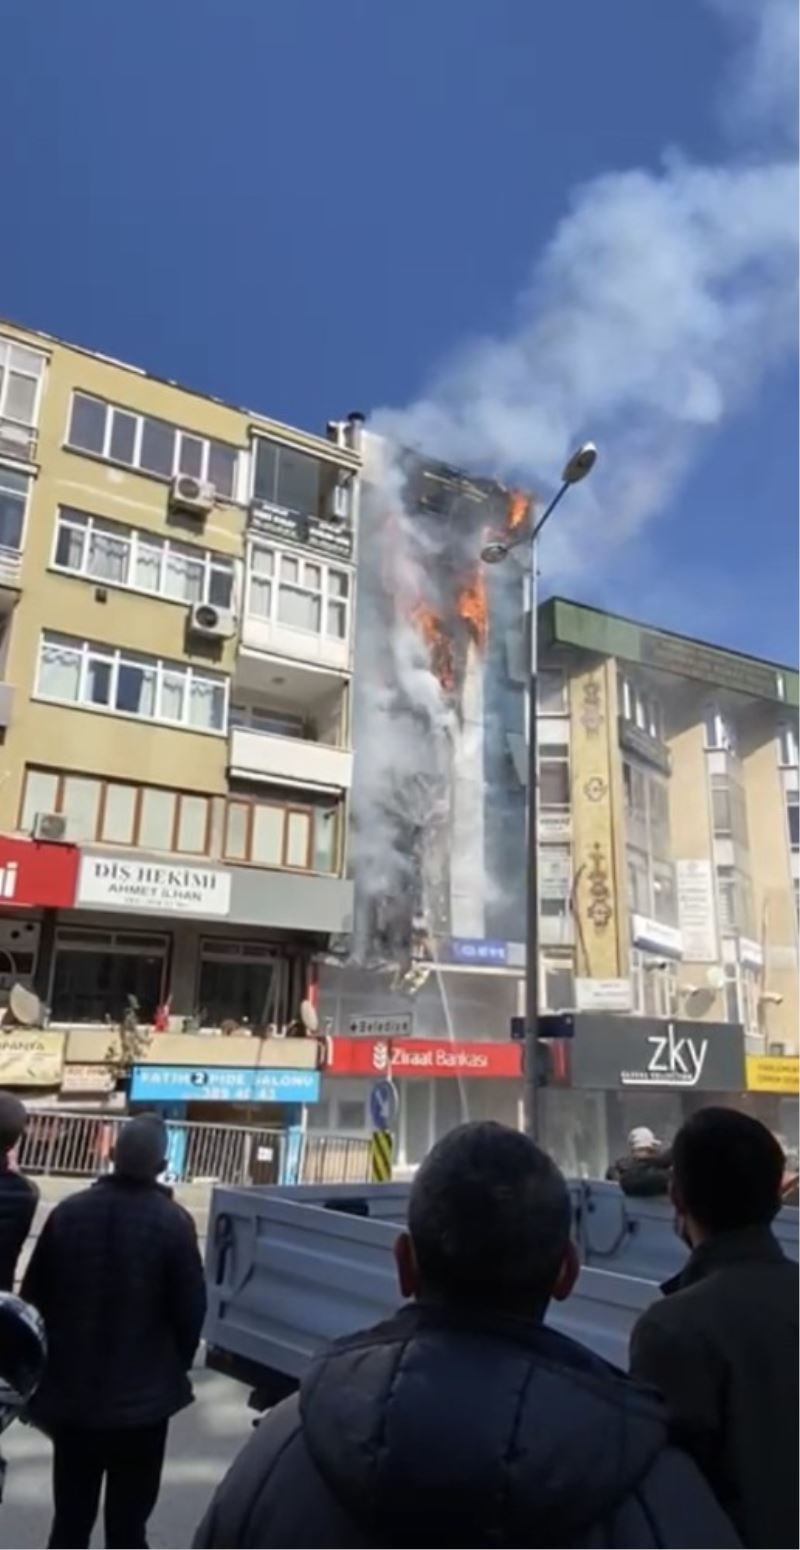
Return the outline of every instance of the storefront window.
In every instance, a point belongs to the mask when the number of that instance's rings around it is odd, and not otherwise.
[[[270,992],[276,967],[271,960],[255,959],[243,953],[240,958],[214,957],[212,947],[203,949],[198,988],[198,1002],[203,1026],[218,1027],[225,1021],[230,1020],[256,1027],[263,1026],[269,1019]]]
[[[141,1022],[150,1022],[163,999],[167,941],[165,937],[140,936],[135,933],[111,933],[64,929],[58,933],[50,1003],[52,1020],[56,1022],[118,1022],[127,1010],[130,996],[136,997]]]

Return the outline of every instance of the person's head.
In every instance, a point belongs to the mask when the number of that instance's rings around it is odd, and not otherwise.
[[[672,1150],[672,1197],[677,1213],[676,1226],[681,1236],[692,1246],[716,1234],[756,1226],[769,1226],[780,1207],[784,1160],[782,1149],[767,1127],[749,1115],[729,1108],[709,1107],[696,1112],[677,1132]]]
[[[529,1316],[542,1316],[551,1297],[562,1301],[571,1291],[578,1273],[577,1257],[570,1237],[571,1211],[568,1189],[555,1163],[525,1135],[492,1121],[458,1126],[437,1143],[421,1165],[412,1184],[408,1212],[408,1231],[399,1238],[395,1251],[403,1296]]]
[[[166,1167],[167,1155],[167,1133],[163,1120],[156,1114],[143,1114],[126,1122],[120,1132],[114,1151],[115,1174],[139,1182],[154,1182]]]
[[[5,1157],[18,1143],[26,1127],[28,1116],[24,1105],[15,1095],[5,1092],[0,1092],[0,1156]]]
[[[645,1157],[655,1155],[661,1148],[661,1144],[649,1127],[643,1126],[633,1127],[628,1136],[628,1145],[629,1153],[635,1157]]]

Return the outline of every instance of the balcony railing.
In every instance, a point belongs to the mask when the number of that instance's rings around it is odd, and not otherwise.
[[[351,786],[353,758],[352,752],[305,739],[278,735],[250,728],[232,728],[229,737],[229,767],[232,775],[278,783],[286,782],[311,788],[323,787],[327,789],[346,790]]]
[[[0,417],[0,455],[26,461],[34,461],[36,452],[38,435],[37,428]]]
[[[0,545],[0,587],[11,587],[16,588],[20,586],[21,563],[21,555],[18,550]]]

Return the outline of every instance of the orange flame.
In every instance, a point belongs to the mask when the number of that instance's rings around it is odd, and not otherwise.
[[[522,525],[528,517],[532,502],[531,496],[523,490],[515,489],[509,492],[506,513],[506,527],[508,531],[513,531]]]
[[[413,610],[411,614],[412,621],[421,634],[430,652],[431,669],[446,692],[453,690],[455,679],[452,643],[445,631],[441,616],[421,602]]]
[[[467,624],[476,643],[481,650],[485,647],[488,633],[488,615],[485,580],[482,569],[478,567],[461,588],[458,594],[456,605],[458,614]]]

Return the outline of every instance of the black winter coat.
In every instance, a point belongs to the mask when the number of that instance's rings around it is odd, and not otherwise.
[[[31,1410],[44,1427],[57,1422],[101,1428],[143,1426],[166,1419],[191,1401],[192,1391],[187,1374],[193,1362],[205,1314],[205,1281],[194,1224],[188,1213],[157,1184],[137,1183],[112,1174],[57,1205],[46,1221],[23,1282],[22,1295],[39,1309],[45,1319],[49,1351],[45,1378]]]
[[[718,1235],[696,1249],[683,1272],[664,1285],[667,1296],[644,1314],[633,1331],[630,1362],[635,1376],[661,1390],[671,1415],[737,1527],[744,1544],[764,1550],[798,1546],[798,1266],[785,1257],[771,1230],[758,1228]]]
[[[29,1180],[6,1167],[0,1166],[0,1291],[13,1291],[17,1261],[32,1224],[39,1198],[39,1192]]]
[[[671,1445],[659,1401],[568,1338],[531,1321],[456,1316],[425,1306],[408,1306],[386,1324],[336,1343],[311,1369],[300,1390],[266,1417],[225,1478],[194,1540],[196,1547],[327,1547],[422,1546],[721,1547],[739,1543],[691,1459]]]
[[[646,1156],[627,1155],[620,1158],[608,1168],[606,1178],[618,1182],[624,1194],[631,1197],[664,1197],[668,1195],[671,1164],[671,1152],[664,1151]]]

